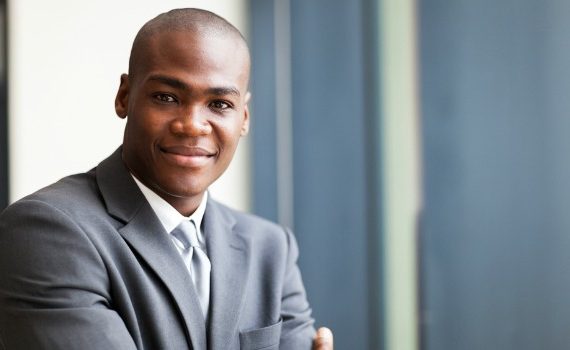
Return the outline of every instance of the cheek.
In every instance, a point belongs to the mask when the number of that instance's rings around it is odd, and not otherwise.
[[[225,150],[227,152],[231,155],[234,151],[238,144],[241,137],[241,124],[234,124],[230,125],[220,128],[220,136],[222,146]]]
[[[156,118],[142,118],[130,118],[127,122],[126,133],[130,134],[130,138],[132,138],[132,142],[139,144],[150,142],[164,133],[164,129],[168,127],[162,123],[158,122]]]

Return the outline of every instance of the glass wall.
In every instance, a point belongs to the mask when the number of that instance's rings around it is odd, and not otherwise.
[[[570,98],[570,45],[570,2],[562,0],[450,1],[440,0],[420,1],[423,138],[425,212],[421,241],[423,348],[429,350],[565,349],[570,342],[567,326],[570,322],[570,275],[567,270],[570,265],[570,159],[567,152],[570,147]]]
[[[341,0],[306,1],[298,0],[282,1],[252,0],[251,7],[253,62],[253,112],[254,212],[294,228],[301,251],[300,264],[317,323],[333,328],[337,349],[387,349],[412,350],[417,348],[416,240],[420,196],[415,39],[415,5],[413,1]]]

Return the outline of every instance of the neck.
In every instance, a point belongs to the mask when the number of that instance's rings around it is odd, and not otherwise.
[[[204,195],[204,193],[195,196],[187,197],[181,197],[173,196],[169,194],[162,193],[158,193],[162,198],[175,208],[178,212],[184,216],[189,216],[193,214],[202,202]]]

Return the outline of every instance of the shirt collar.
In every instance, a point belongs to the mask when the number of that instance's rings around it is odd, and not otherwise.
[[[203,238],[201,232],[201,225],[205,211],[208,197],[208,191],[205,192],[200,204],[193,214],[187,217],[182,215],[176,209],[157,194],[141,182],[133,175],[131,174],[135,182],[147,200],[168,234],[184,220],[193,220],[196,226],[198,233],[198,238],[203,244]]]

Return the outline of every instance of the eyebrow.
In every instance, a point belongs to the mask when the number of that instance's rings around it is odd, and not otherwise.
[[[210,88],[206,90],[211,94],[220,96],[227,95],[234,95],[238,97],[240,96],[239,90],[233,87],[213,87],[215,88]]]
[[[148,78],[149,81],[156,81],[163,84],[170,86],[177,89],[186,90],[190,90],[189,86],[180,80],[175,78],[170,77],[161,75],[153,75]]]
[[[163,84],[167,85],[180,90],[190,91],[191,87],[187,84],[180,80],[172,77],[161,75],[153,75],[148,78],[149,81],[156,81]],[[240,92],[237,88],[229,86],[230,87],[211,87],[206,90],[208,94],[220,96],[227,95],[234,95],[238,97],[240,96]]]

